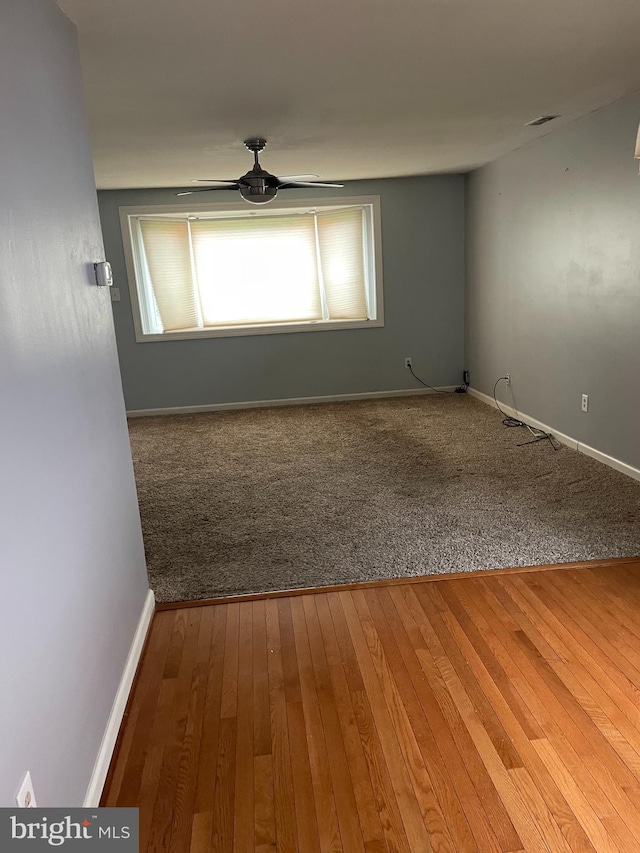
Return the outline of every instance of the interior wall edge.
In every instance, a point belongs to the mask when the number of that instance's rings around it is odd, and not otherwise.
[[[153,591],[149,589],[144,603],[114,700],[84,800],[83,807],[98,807],[114,751],[123,718],[155,610],[155,597]]]

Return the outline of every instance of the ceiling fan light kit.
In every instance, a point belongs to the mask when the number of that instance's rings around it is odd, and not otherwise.
[[[300,180],[304,178],[317,177],[313,175],[295,175],[278,178],[262,168],[259,162],[258,155],[263,150],[267,143],[266,139],[260,138],[245,139],[244,145],[254,154],[254,164],[252,169],[236,180],[198,179],[202,180],[210,180],[217,185],[177,193],[178,197],[201,192],[236,189],[240,191],[242,198],[246,201],[253,204],[264,204],[273,200],[281,189],[312,187],[329,187],[342,188],[344,184]]]

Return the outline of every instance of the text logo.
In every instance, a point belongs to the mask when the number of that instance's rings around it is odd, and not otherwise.
[[[93,851],[112,851],[122,853],[138,853],[138,810],[129,808],[68,809],[56,808],[15,809],[1,808],[0,813],[0,851],[42,851],[55,849]]]

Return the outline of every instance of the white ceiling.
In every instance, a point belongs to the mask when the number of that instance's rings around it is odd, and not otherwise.
[[[323,179],[351,179],[466,171],[640,88],[640,0],[57,0],[78,28],[97,184],[102,188],[183,186],[195,177],[236,178],[250,166],[251,158],[241,142],[249,136],[264,135],[270,142],[260,161],[274,174],[315,172]],[[523,128],[525,122],[548,112],[563,117],[541,128]]]

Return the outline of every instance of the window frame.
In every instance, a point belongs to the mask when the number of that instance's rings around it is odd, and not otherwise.
[[[380,196],[353,196],[349,197],[324,197],[275,200],[269,203],[269,210],[260,211],[264,216],[272,212],[294,211],[299,212],[316,209],[361,206],[370,208],[370,227],[364,229],[365,255],[369,285],[366,289],[367,310],[370,315],[375,309],[375,316],[362,320],[325,320],[257,325],[233,326],[152,333],[144,332],[143,315],[150,326],[148,301],[140,296],[144,284],[139,279],[138,272],[143,266],[139,243],[134,237],[133,230],[139,230],[138,217],[161,216],[170,219],[201,215],[205,213],[246,216],[249,211],[246,202],[212,203],[187,203],[125,206],[119,207],[119,213],[136,342],[140,343],[205,338],[378,328],[384,326],[382,255]]]

